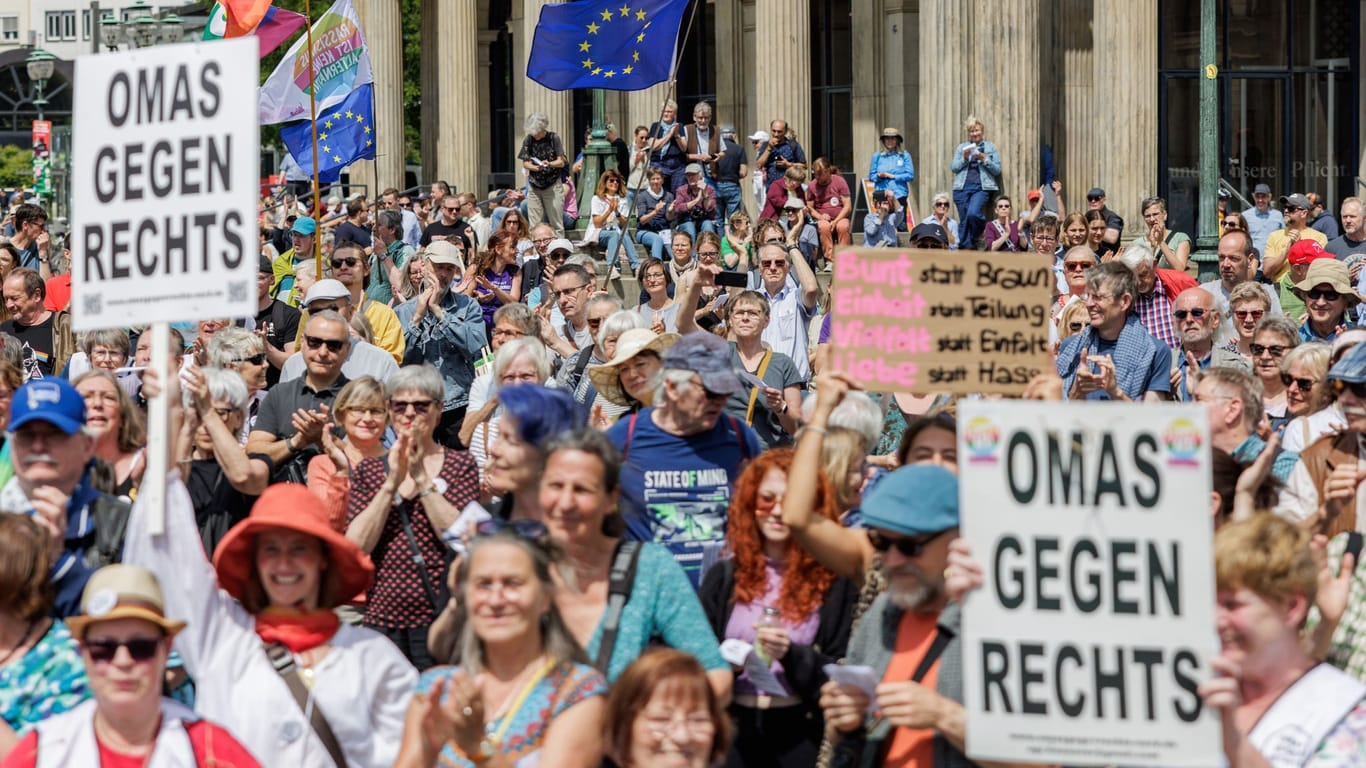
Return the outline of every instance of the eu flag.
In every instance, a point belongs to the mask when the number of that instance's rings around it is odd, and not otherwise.
[[[345,99],[319,114],[317,122],[319,181],[325,183],[338,182],[341,170],[355,161],[375,158],[375,138],[373,122],[373,84],[365,84],[352,91]],[[311,175],[313,170],[311,142],[312,133],[310,120],[295,122],[281,128],[280,135],[290,153],[303,171]]]
[[[560,91],[578,88],[598,88],[623,91],[640,90],[670,78],[680,28],[689,0],[577,0],[579,1],[544,5],[536,28],[527,67],[528,76],[549,89]]]

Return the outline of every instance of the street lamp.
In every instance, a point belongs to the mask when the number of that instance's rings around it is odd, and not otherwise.
[[[102,41],[109,51],[116,51],[121,43],[124,42],[124,31],[122,25],[113,13],[105,13],[100,22],[100,32]]]
[[[145,48],[156,44],[160,33],[160,25],[156,18],[149,14],[143,14],[132,19],[132,36],[134,44],[137,48]]]
[[[44,93],[48,80],[53,76],[55,65],[55,57],[41,48],[34,48],[26,58],[25,62],[28,76],[37,94],[32,102],[38,113],[38,119],[43,121],[43,114],[42,110],[48,103],[44,97]]]
[[[183,30],[184,22],[179,16],[173,13],[169,13],[160,19],[160,31],[159,42],[165,44],[182,42],[183,38]]]

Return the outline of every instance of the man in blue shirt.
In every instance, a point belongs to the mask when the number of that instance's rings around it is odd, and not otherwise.
[[[886,247],[893,248],[898,245],[897,230],[901,228],[904,214],[899,211],[896,199],[891,192],[883,190],[873,192],[873,210],[865,215],[864,226],[865,239],[863,245],[867,247]]]
[[[1071,399],[1141,401],[1154,402],[1169,399],[1171,388],[1171,349],[1153,338],[1144,327],[1133,310],[1137,292],[1137,280],[1133,271],[1119,260],[1097,265],[1087,273],[1087,293],[1084,299],[1091,325],[1062,342],[1057,359],[1057,372],[1064,381],[1064,398]]]
[[[766,186],[770,186],[785,174],[788,168],[796,166],[806,168],[807,158],[801,145],[794,139],[788,138],[788,124],[783,120],[774,120],[770,127],[770,137],[767,144],[763,145],[755,162],[756,166],[764,170]]]
[[[1284,227],[1284,221],[1281,212],[1270,206],[1272,194],[1269,186],[1263,183],[1255,185],[1253,194],[1254,206],[1244,211],[1243,215],[1255,247],[1259,254],[1264,255],[1268,236],[1273,232]]]
[[[666,352],[653,407],[620,419],[606,434],[622,453],[621,504],[627,539],[657,542],[667,547],[697,587],[704,567],[725,547],[727,511],[742,464],[762,451],[756,432],[733,416],[723,415],[729,397],[742,386],[732,367],[731,345],[720,337],[700,330],[683,337]]]

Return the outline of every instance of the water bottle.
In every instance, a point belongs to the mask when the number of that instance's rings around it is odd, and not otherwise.
[[[756,624],[756,631],[765,628],[775,628],[781,626],[780,611],[776,608],[765,606],[761,617]],[[772,660],[767,652],[757,640],[756,635],[755,654],[766,664],[770,664]]]

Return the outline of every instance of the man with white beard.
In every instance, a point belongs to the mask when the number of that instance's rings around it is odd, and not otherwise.
[[[921,464],[903,467],[883,478],[863,502],[863,523],[873,547],[880,552],[887,588],[867,610],[849,642],[846,663],[871,666],[882,682],[876,689],[877,719],[868,718],[869,698],[859,687],[829,682],[822,687],[820,702],[827,724],[833,726],[838,737],[836,752],[850,755],[856,765],[863,750],[877,750],[884,766],[931,765],[937,767],[974,765],[965,755],[960,632],[961,606],[948,600],[944,582],[949,543],[958,535],[958,476],[939,466]]]

